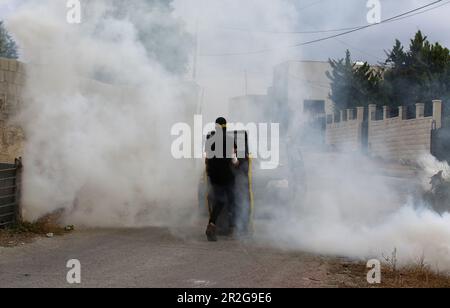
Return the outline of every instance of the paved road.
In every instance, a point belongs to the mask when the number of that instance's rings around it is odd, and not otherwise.
[[[69,259],[79,259],[82,266],[82,287],[269,287],[335,287],[351,281],[338,269],[343,266],[339,260],[297,252],[288,252],[260,246],[250,241],[240,241],[223,239],[217,243],[207,243],[203,235],[203,227],[192,227],[176,231],[160,228],[101,230],[82,230],[63,237],[43,238],[31,244],[15,248],[0,248],[0,287],[70,287],[66,280],[67,269],[66,264]],[[411,183],[412,174],[407,169],[390,167],[383,169],[380,175],[402,195],[418,184]],[[329,174],[324,173],[325,179],[318,182],[330,181]]]
[[[270,287],[311,287],[336,286],[336,282],[328,281],[329,267],[325,258],[299,253],[285,252],[259,247],[252,243],[225,239],[217,243],[207,243],[200,234],[202,230],[194,228],[180,231],[184,239],[173,235],[168,229],[154,228],[145,229],[97,230],[78,231],[62,237],[42,238],[31,244],[15,248],[0,248],[0,287],[70,287],[66,281],[66,262],[71,259],[79,259],[82,265],[82,287]]]

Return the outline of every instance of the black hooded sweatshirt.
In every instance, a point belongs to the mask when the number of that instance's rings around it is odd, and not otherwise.
[[[228,135],[226,129],[221,132],[222,138],[220,136],[216,136],[216,132],[210,133],[207,138],[207,144],[206,146],[208,155],[206,161],[207,170],[207,174],[210,178],[211,184],[216,185],[230,185],[234,183],[235,177],[232,164],[232,156],[236,148],[236,144],[234,138]],[[216,142],[218,142],[217,138],[222,139],[223,156],[218,153],[214,154],[216,150]],[[231,147],[227,147],[227,143],[233,146]]]

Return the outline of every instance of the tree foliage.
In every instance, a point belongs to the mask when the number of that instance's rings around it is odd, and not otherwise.
[[[438,43],[431,44],[420,30],[411,41],[408,52],[405,50],[401,43],[397,40],[393,49],[387,53],[385,80],[385,85],[384,89],[390,101],[397,105],[411,105],[420,102],[426,102],[436,99],[448,100],[450,93],[450,56],[449,49],[445,48]],[[393,105],[388,100],[386,104]]]
[[[362,65],[353,64],[348,50],[345,59],[337,60],[329,60],[332,68],[328,75],[332,83],[332,92],[330,97],[336,104],[337,109],[351,108],[358,105],[363,106],[372,103],[394,107],[414,105],[419,102],[427,103],[434,99],[441,99],[447,102],[450,98],[450,56],[449,49],[442,46],[438,43],[431,44],[422,32],[418,31],[406,50],[400,41],[397,39],[392,49],[386,53],[387,57],[386,61],[376,68],[372,68],[367,62]]]
[[[352,62],[350,51],[346,50],[346,58],[338,60],[331,60],[329,61],[333,71],[327,73],[328,78],[332,81],[331,85],[332,89],[330,96],[334,103],[337,110],[350,109],[359,106],[365,106],[381,97],[379,91],[382,78],[380,72],[373,68],[367,63],[356,63]]]
[[[17,59],[18,57],[18,49],[17,45],[5,27],[4,23],[0,20],[0,57],[8,58],[13,59]]]

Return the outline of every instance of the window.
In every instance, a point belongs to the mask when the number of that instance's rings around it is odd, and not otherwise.
[[[305,113],[314,114],[324,114],[325,112],[325,101],[323,100],[305,100],[304,103],[304,111]]]

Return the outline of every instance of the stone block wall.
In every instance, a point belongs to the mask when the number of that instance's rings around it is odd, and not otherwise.
[[[22,151],[24,138],[22,130],[18,127],[13,125],[11,121],[21,106],[21,95],[25,82],[25,73],[24,64],[18,61],[2,58],[0,58],[0,162],[14,162],[14,159],[22,155]]]
[[[399,107],[399,116],[394,118],[388,118],[389,112],[385,109],[383,119],[378,121],[374,119],[374,114],[376,109],[376,105],[369,105],[368,151],[372,156],[385,159],[415,161],[422,155],[431,153],[432,137],[432,131],[441,127],[442,123],[442,101],[433,101],[433,116],[424,117],[424,104],[416,104],[416,117],[413,119],[406,119],[406,111],[404,107]]]
[[[341,111],[337,120],[334,115],[329,115],[327,118],[326,135],[325,133],[326,144],[337,150],[349,152],[361,150],[362,145],[361,140],[362,140],[364,108],[358,108],[355,115],[354,110]]]
[[[425,105],[421,103],[416,104],[416,117],[413,119],[407,119],[405,107],[399,107],[399,116],[390,118],[389,108],[385,106],[383,109],[383,118],[378,121],[376,115],[377,105],[369,105],[368,110],[368,119],[364,119],[365,108],[361,107],[356,110],[356,118],[352,117],[355,111],[349,110],[340,113],[340,119],[336,119],[334,115],[328,117],[326,132],[326,142],[328,146],[341,151],[352,151],[364,149],[370,156],[387,160],[398,160],[415,161],[425,153],[431,153],[432,143],[432,131],[442,127],[442,101],[436,100],[433,103],[433,115],[425,118]]]

